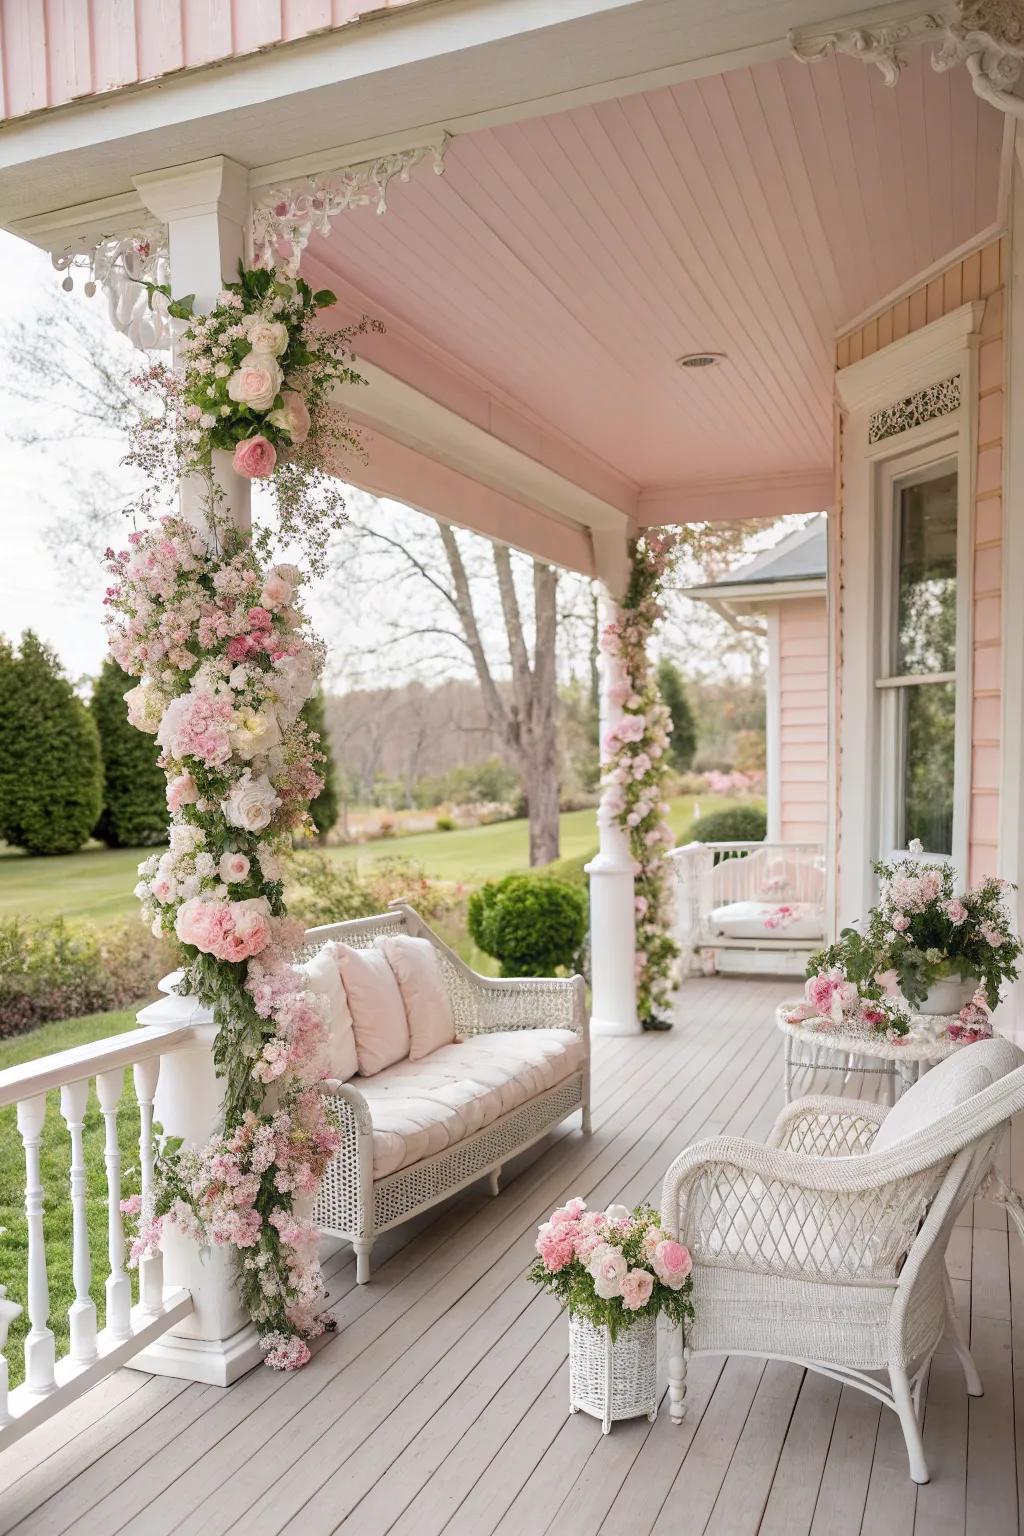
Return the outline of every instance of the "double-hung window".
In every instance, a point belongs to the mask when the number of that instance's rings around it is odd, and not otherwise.
[[[887,855],[918,839],[927,854],[951,856],[955,851],[958,795],[957,700],[959,561],[958,468],[955,456],[923,464],[893,461],[883,469],[879,544],[881,613],[876,682],[880,754],[880,852]]]

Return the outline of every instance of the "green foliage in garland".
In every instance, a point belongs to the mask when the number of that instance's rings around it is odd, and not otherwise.
[[[166,779],[157,762],[159,750],[153,737],[136,729],[129,721],[123,694],[138,681],[127,677],[116,662],[108,656],[94,684],[90,707],[99,735],[103,769],[103,807],[93,835],[112,847],[135,847],[156,845],[167,841]]]
[[[65,676],[55,653],[31,631],[26,631],[17,654],[5,641],[0,646],[0,838],[34,855],[76,852],[90,837],[102,807],[102,769],[98,736],[93,719]]]
[[[503,976],[549,976],[573,967],[585,937],[587,906],[585,892],[568,882],[544,875],[512,874],[497,882],[488,882],[469,897],[468,924],[471,935],[480,948],[500,962]]]
[[[324,841],[337,822],[339,811],[339,799],[337,777],[326,724],[323,691],[319,690],[310,697],[301,712],[301,717],[310,731],[319,739],[320,760],[318,764],[318,771],[323,780],[323,788],[318,796],[310,804],[309,813],[318,833],[320,842]]]

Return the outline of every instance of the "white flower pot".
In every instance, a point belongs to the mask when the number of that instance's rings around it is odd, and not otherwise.
[[[956,1015],[969,1002],[978,985],[979,977],[962,978],[957,975],[934,982],[923,1000],[916,1005],[915,1012],[927,1015]]]
[[[603,1433],[608,1434],[613,1421],[646,1415],[652,1423],[657,1415],[657,1317],[643,1316],[622,1327],[613,1341],[607,1328],[595,1326],[584,1319],[573,1317],[569,1318],[570,1413],[582,1411],[602,1420]]]

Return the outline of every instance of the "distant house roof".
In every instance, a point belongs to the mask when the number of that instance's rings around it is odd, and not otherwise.
[[[754,594],[755,589],[796,583],[823,584],[826,574],[827,550],[827,518],[821,514],[715,582],[686,588],[687,595],[706,600],[724,596],[741,597]]]

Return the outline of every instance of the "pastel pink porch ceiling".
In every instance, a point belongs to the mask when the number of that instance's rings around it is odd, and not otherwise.
[[[0,0],[0,118],[9,119],[185,69],[229,59],[326,29],[335,28],[426,0],[246,0]]]
[[[592,489],[649,523],[682,515],[735,515],[729,488],[773,477],[761,510],[786,511],[789,480],[821,486],[832,475],[832,383],[835,332],[995,221],[1003,119],[972,93],[966,70],[938,74],[918,55],[892,91],[876,70],[844,57],[808,66],[788,59],[454,138],[442,178],[421,171],[393,190],[385,218],[364,207],[339,217],[328,240],[315,237],[305,260],[353,303],[386,320],[387,335],[362,344],[363,354],[555,468],[570,448],[590,458]],[[717,368],[682,371],[675,360],[688,351],[726,352]]]

